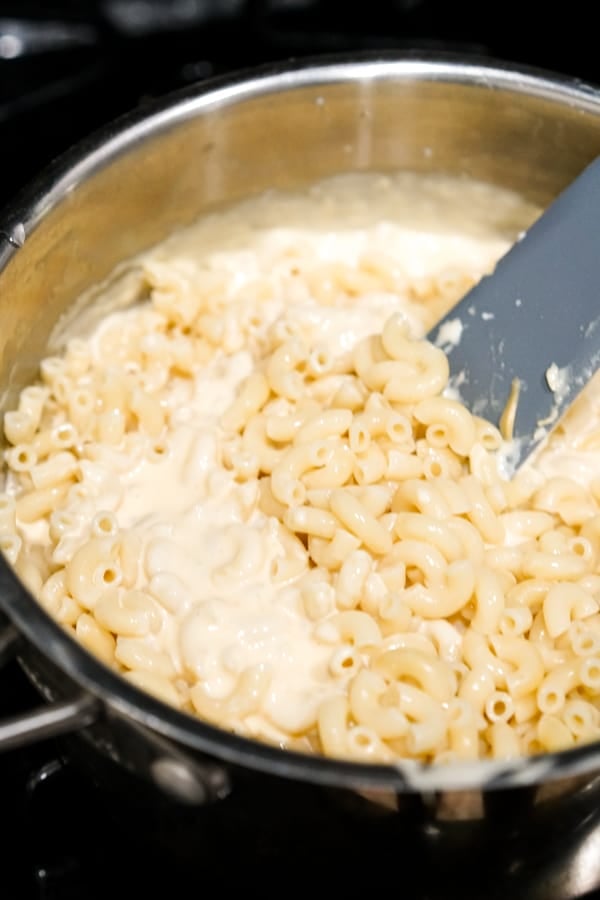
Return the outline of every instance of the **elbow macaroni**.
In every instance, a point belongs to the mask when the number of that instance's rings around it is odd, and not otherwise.
[[[4,419],[4,483],[0,498],[0,549],[39,601],[81,644],[136,685],[188,713],[249,737],[343,758],[384,763],[406,756],[431,763],[557,750],[600,737],[600,481],[589,472],[600,429],[576,443],[567,423],[553,437],[539,467],[506,482],[499,464],[516,397],[499,429],[471,414],[448,390],[448,360],[443,352],[418,336],[507,250],[506,239],[469,235],[469,230],[426,233],[374,217],[368,227],[323,237],[318,228],[276,227],[266,200],[248,208],[253,226],[235,231],[236,211],[221,214],[137,261],[139,280],[150,287],[150,299],[131,309],[107,314],[93,335],[68,340],[65,351],[41,361],[39,382],[26,387]],[[416,182],[389,178],[369,183],[369,206],[415,190]],[[323,216],[355,200],[332,185],[321,187]],[[420,180],[419,187],[441,203],[448,192]],[[283,222],[290,199],[270,198]],[[559,461],[566,447],[574,460],[572,473]],[[307,213],[320,201],[318,192],[308,200]]]

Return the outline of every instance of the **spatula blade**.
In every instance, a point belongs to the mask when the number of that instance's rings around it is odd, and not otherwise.
[[[514,449],[510,459],[514,471],[538,447],[594,373],[600,362],[600,157],[590,164],[553,202],[499,261],[492,273],[480,280],[429,333],[429,339],[448,353],[452,382],[467,408],[498,425],[510,395],[515,378],[521,387],[513,427]]]

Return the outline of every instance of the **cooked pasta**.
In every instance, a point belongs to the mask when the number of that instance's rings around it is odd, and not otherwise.
[[[274,193],[212,216],[128,264],[145,298],[129,309],[105,310],[91,331],[69,335],[40,365],[39,381],[23,389],[16,408],[4,414],[4,484],[0,499],[0,548],[41,604],[82,645],[137,686],[190,714],[242,735],[315,753],[381,763],[407,757],[433,763],[551,751],[600,738],[600,519],[599,392],[585,392],[586,416],[575,407],[528,469],[509,482],[501,467],[511,412],[499,428],[469,413],[449,384],[447,356],[422,336],[465,290],[491,269],[519,232],[537,213],[514,196],[482,185],[402,175],[341,177],[315,186],[302,197]]]

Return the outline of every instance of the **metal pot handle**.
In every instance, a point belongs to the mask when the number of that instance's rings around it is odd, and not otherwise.
[[[150,780],[164,793],[180,802],[192,805],[203,805],[223,798],[230,792],[231,786],[227,770],[211,761],[199,761],[190,757],[167,739],[137,722],[125,719],[112,723],[121,741],[131,745],[127,762],[135,761],[135,770]],[[97,724],[104,714],[105,708],[101,701],[86,693],[80,692],[67,700],[45,703],[34,709],[0,721],[0,753],[47,739],[71,733]],[[0,668],[17,654],[23,640],[17,628],[10,622],[0,627]]]
[[[99,718],[101,703],[88,694],[81,693],[68,700],[51,703],[45,703],[30,711],[0,721],[0,752],[26,746],[38,741],[62,735],[88,726]],[[15,626],[9,623],[0,629],[0,668],[17,654],[22,638]]]

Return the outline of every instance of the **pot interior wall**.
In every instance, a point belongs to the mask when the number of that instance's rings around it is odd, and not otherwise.
[[[33,377],[54,326],[77,297],[107,276],[120,261],[139,253],[202,213],[272,187],[293,188],[340,171],[409,169],[467,175],[521,191],[527,199],[544,205],[600,151],[600,99],[582,94],[575,103],[545,86],[531,93],[525,84],[490,86],[484,77],[438,75],[409,68],[380,77],[373,72],[338,80],[333,76],[277,80],[240,92],[225,88],[208,102],[188,92],[181,101],[121,130],[117,128],[77,148],[67,167],[39,177],[28,208],[12,210],[8,231],[21,221],[28,237],[20,250],[4,246],[6,263],[0,275],[0,382],[3,386],[1,407],[9,407],[22,387]]]

